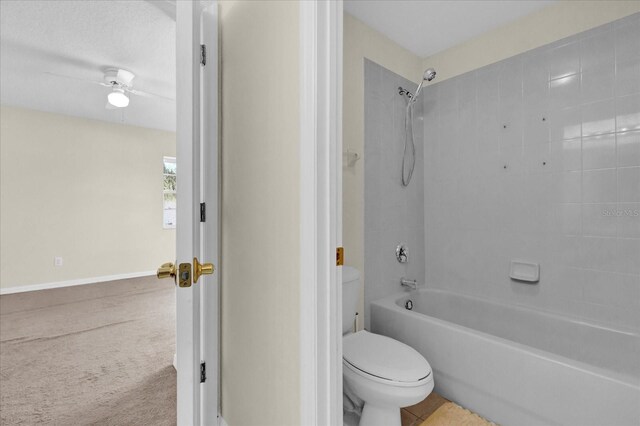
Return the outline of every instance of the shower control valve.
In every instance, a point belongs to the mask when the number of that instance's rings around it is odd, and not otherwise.
[[[396,247],[396,257],[399,263],[407,263],[408,259],[408,248],[404,245],[401,244]]]

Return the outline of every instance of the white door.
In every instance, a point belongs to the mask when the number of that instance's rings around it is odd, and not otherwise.
[[[213,269],[218,263],[218,199],[217,88],[217,8],[216,2],[178,1],[176,5],[177,76],[176,93],[177,121],[176,134],[177,182],[176,261],[174,265],[164,264],[158,275],[172,275],[176,281],[176,316],[177,426],[216,425],[218,412],[218,272]]]

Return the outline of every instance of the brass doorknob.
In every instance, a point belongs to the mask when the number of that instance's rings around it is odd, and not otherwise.
[[[161,265],[161,267],[157,269],[157,279],[171,278],[175,278],[176,274],[176,268],[174,264],[170,262]]]
[[[215,268],[212,263],[202,263],[204,264],[199,263],[198,259],[194,257],[193,262],[193,280],[196,284],[201,275],[209,275],[214,273]]]

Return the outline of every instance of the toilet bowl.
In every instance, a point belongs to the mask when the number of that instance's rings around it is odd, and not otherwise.
[[[359,422],[359,426],[401,426],[400,408],[415,404],[425,399],[432,392],[434,385],[432,369],[426,359],[414,349],[407,345],[391,338],[366,331],[352,332],[352,326],[356,311],[359,279],[359,272],[353,268],[344,267],[343,272],[343,377],[345,392],[351,392],[364,403]]]

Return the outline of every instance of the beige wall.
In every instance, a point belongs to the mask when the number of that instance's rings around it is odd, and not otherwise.
[[[222,1],[221,6],[222,173],[222,256],[220,269],[222,286],[221,321],[221,375],[222,415],[230,426],[259,425],[295,425],[300,423],[299,376],[299,212],[299,10],[297,2]]]
[[[434,67],[439,75],[437,81],[441,81],[550,43],[640,11],[640,1],[584,1],[571,0],[559,2],[524,17],[509,24],[486,33],[469,41],[426,58],[423,62],[423,68]]]
[[[175,231],[162,229],[162,157],[175,155],[175,133],[10,107],[2,106],[0,118],[1,198],[0,202],[1,264],[0,286],[4,288],[154,270],[158,265],[175,258]],[[65,259],[62,267],[54,267],[54,255]]]
[[[416,82],[422,74],[421,59],[348,14],[344,14],[343,86],[343,145],[345,150],[349,148],[362,156],[364,152],[364,58],[367,58],[404,77]],[[354,166],[347,166],[346,160],[343,169],[343,244],[345,248],[345,263],[358,269],[362,275],[361,282],[365,283],[364,269],[364,188],[364,159],[356,162]],[[361,330],[364,324],[364,287],[363,285],[360,299],[358,325]]]

